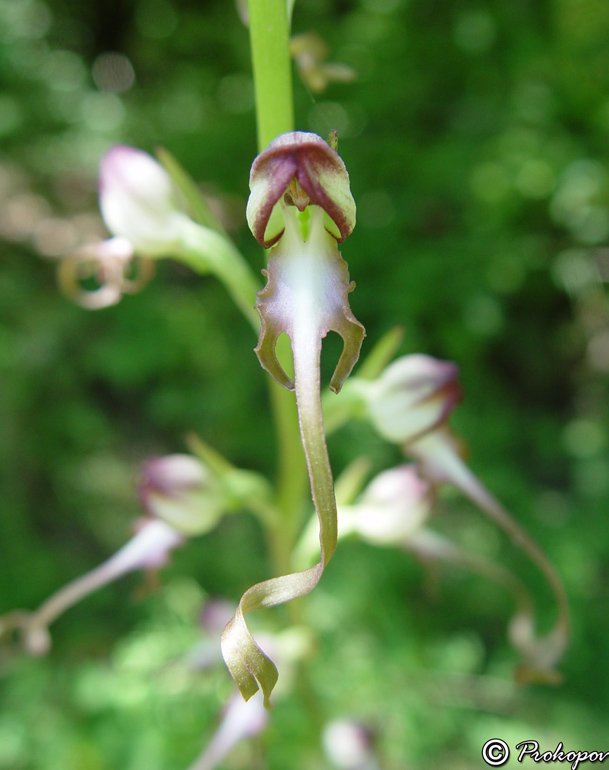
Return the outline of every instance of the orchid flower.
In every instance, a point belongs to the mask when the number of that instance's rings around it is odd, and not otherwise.
[[[60,282],[65,291],[86,307],[97,308],[116,303],[122,294],[139,288],[139,282],[129,283],[125,277],[125,268],[133,255],[154,259],[172,257],[202,274],[212,273],[223,282],[236,304],[257,333],[260,325],[252,306],[258,286],[252,272],[232,242],[212,216],[196,186],[171,155],[159,149],[162,164],[143,151],[124,145],[115,145],[108,150],[101,160],[98,185],[100,210],[106,226],[115,238],[103,243],[86,246],[67,258],[60,272]],[[100,288],[89,297],[78,291],[79,281],[91,275],[99,280]],[[143,278],[148,278],[150,270],[146,260]]]
[[[427,526],[435,503],[439,486],[423,476],[419,464],[399,465],[382,472],[372,479],[354,503],[340,504],[344,498],[339,492],[347,491],[347,501],[352,483],[343,477],[350,475],[359,476],[360,470],[355,468],[349,469],[337,480],[338,518],[338,538],[356,537],[373,546],[396,547],[413,554],[426,563],[433,562],[449,563],[479,574],[501,585],[515,598],[516,612],[510,623],[510,638],[515,648],[524,654],[526,650],[522,640],[534,617],[533,604],[528,591],[521,581],[508,570],[480,556],[466,552]],[[302,534],[297,550],[298,562],[306,566],[311,563],[315,548],[315,531],[313,520]]]
[[[0,619],[0,637],[17,632],[26,650],[33,655],[42,655],[47,653],[52,643],[48,628],[64,612],[95,591],[129,573],[140,570],[157,569],[165,565],[173,549],[184,544],[188,537],[210,531],[230,505],[230,501],[213,475],[200,461],[187,455],[173,455],[150,460],[143,464],[138,496],[147,516],[136,521],[134,536],[105,562],[56,591],[33,612],[15,611]]]
[[[364,540],[372,544],[391,545],[407,541],[429,518],[435,498],[435,491],[428,481],[420,477],[416,465],[399,465],[376,476],[368,485],[359,498],[356,505],[340,507],[339,525],[341,530],[352,531]]]
[[[189,455],[176,454],[163,457],[152,458],[142,463],[139,485],[139,496],[141,505],[148,515],[161,520],[188,536],[198,535],[210,530],[214,527],[227,509],[228,501],[218,476],[199,460]]]
[[[338,539],[355,536],[372,545],[400,545],[411,537],[429,518],[435,498],[435,490],[431,484],[419,475],[417,465],[405,464],[382,472],[373,478],[357,498],[356,502],[346,502],[339,492],[343,484],[343,475],[337,481],[338,517]],[[310,564],[316,549],[316,522],[312,520],[303,532],[296,550],[296,561],[302,565]]]
[[[553,667],[564,651],[569,637],[569,617],[568,602],[561,580],[543,552],[468,468],[461,456],[462,446],[447,427],[447,420],[461,398],[457,366],[424,355],[411,355],[395,360],[375,381],[352,380],[349,387],[352,399],[356,396],[360,401],[353,400],[353,408],[363,410],[380,435],[387,440],[401,445],[406,453],[419,463],[423,475],[434,484],[448,483],[456,487],[510,536],[514,543],[523,549],[544,575],[555,597],[558,613],[554,628],[545,636],[536,638],[533,612],[520,612],[518,623],[512,626],[512,640],[524,657],[524,661],[517,671],[517,676],[523,680],[532,679],[555,682],[556,676]]]
[[[253,327],[257,330],[258,324],[252,308],[253,297],[258,287],[251,271],[232,242],[208,216],[201,216],[201,196],[185,173],[168,153],[162,151],[163,165],[141,150],[123,145],[115,145],[101,159],[99,178],[99,200],[102,216],[110,232],[130,241],[135,252],[154,257],[172,256],[201,274],[212,273],[224,283],[232,298]],[[196,221],[189,215],[188,208],[199,214]]]
[[[553,668],[562,656],[568,643],[570,625],[568,600],[562,581],[543,551],[467,466],[461,456],[461,444],[445,425],[404,446],[405,451],[420,462],[426,476],[435,483],[449,483],[456,487],[501,528],[506,532],[514,544],[522,549],[542,572],[555,598],[558,612],[554,626],[545,636],[536,636],[534,617],[532,613],[527,617],[523,614],[518,624],[512,627],[512,639],[515,646],[522,652],[524,660],[515,673],[519,681],[536,681],[555,683],[561,679]]]
[[[320,395],[320,359],[322,339],[331,330],[343,337],[343,349],[329,387],[337,393],[357,360],[365,331],[349,309],[348,294],[355,286],[349,282],[348,269],[336,246],[351,233],[355,223],[355,207],[345,166],[333,147],[315,134],[296,132],[279,136],[254,161],[251,172],[247,219],[254,236],[266,248],[272,247],[268,257],[267,285],[258,295],[256,306],[261,318],[261,330],[256,352],[262,365],[276,381],[289,390],[295,390],[302,440],[319,527],[321,557],[318,564],[302,572],[286,575],[257,584],[244,593],[234,616],[225,629],[222,640],[222,653],[232,676],[246,701],[261,687],[266,707],[278,676],[276,667],[257,645],[246,626],[244,614],[260,608],[273,606],[307,594],[316,586],[336,547],[337,535],[337,515],[332,476],[324,434]],[[275,350],[277,340],[284,331],[290,339],[294,363],[294,380],[290,379],[279,362]]]

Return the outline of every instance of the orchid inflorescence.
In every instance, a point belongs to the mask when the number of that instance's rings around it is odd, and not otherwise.
[[[258,473],[237,468],[195,436],[188,439],[193,453],[149,459],[142,467],[138,493],[143,513],[130,540],[103,564],[56,592],[34,612],[15,612],[0,619],[0,636],[17,636],[30,654],[43,655],[50,647],[49,625],[85,596],[129,572],[162,568],[174,549],[214,529],[224,516],[248,508],[282,547],[283,558],[276,561],[277,575],[246,590],[221,634],[221,655],[246,702],[260,690],[267,710],[279,675],[271,656],[296,666],[282,650],[280,635],[266,636],[265,653],[251,634],[244,618],[248,613],[301,598],[317,586],[340,538],[356,537],[373,546],[399,548],[427,561],[447,562],[479,572],[509,590],[517,605],[510,627],[510,638],[521,657],[517,675],[522,680],[556,681],[555,667],[568,643],[568,605],[561,582],[545,555],[469,469],[462,458],[462,446],[447,424],[461,397],[457,365],[416,353],[392,361],[397,342],[380,343],[351,378],[366,332],[349,307],[349,296],[355,287],[338,247],[354,230],[356,209],[345,164],[338,153],[335,131],[327,141],[312,132],[286,132],[275,138],[256,158],[251,168],[247,221],[257,242],[268,251],[264,289],[210,210],[195,184],[168,153],[160,151],[159,162],[143,151],[122,145],[111,148],[101,160],[99,183],[100,210],[112,237],[101,243],[85,246],[67,257],[58,271],[61,288],[86,308],[99,309],[142,287],[151,278],[153,261],[168,257],[220,280],[258,336],[255,354],[272,379],[271,394],[279,404],[276,384],[295,394],[299,429],[315,515],[308,524],[302,520],[302,501],[277,491]],[[431,515],[446,484],[454,486],[494,521],[529,555],[547,579],[559,607],[555,626],[546,636],[537,633],[535,604],[523,583],[507,569],[460,548],[430,526]],[[366,419],[383,440],[400,446],[411,462],[383,471],[368,482],[368,464],[360,458],[340,476],[335,489],[325,436],[351,419]],[[268,719],[257,696],[248,712],[240,700],[231,699],[215,737],[191,770],[212,768],[236,741],[261,730]],[[329,384],[333,394],[322,397],[320,366],[322,341],[331,330],[340,336],[344,344]],[[82,282],[92,277],[97,282],[92,292]],[[283,334],[289,339],[290,352],[280,343]],[[368,741],[362,738],[362,757],[369,751]]]

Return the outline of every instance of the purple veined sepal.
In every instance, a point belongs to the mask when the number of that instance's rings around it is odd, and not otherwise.
[[[356,208],[350,189],[349,177],[344,163],[334,148],[317,134],[304,132],[290,132],[277,137],[254,161],[250,175],[250,196],[247,207],[247,222],[254,236],[263,247],[269,248],[279,240],[283,231],[282,218],[282,200],[287,192],[288,200],[284,202],[293,205],[301,212],[309,205],[319,206],[327,215],[326,224],[339,243],[346,239],[355,226]],[[334,131],[331,140],[336,144]]]

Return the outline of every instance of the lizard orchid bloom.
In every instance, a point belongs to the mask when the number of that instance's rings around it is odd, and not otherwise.
[[[150,460],[143,465],[139,489],[139,496],[146,515],[135,523],[135,532],[131,539],[112,556],[96,568],[72,581],[54,593],[34,612],[16,611],[0,619],[0,636],[17,632],[26,650],[33,655],[44,655],[50,647],[51,640],[48,628],[60,615],[93,592],[133,571],[157,569],[165,565],[172,550],[185,543],[188,537],[212,530],[224,512],[228,511],[229,499],[222,491],[209,469],[201,461],[186,455],[175,455]]]
[[[318,356],[322,338],[331,330],[343,337],[344,347],[330,384],[331,389],[338,392],[357,360],[365,332],[350,310],[348,296],[355,286],[349,282],[348,267],[336,247],[352,232],[355,222],[355,204],[349,188],[349,177],[343,161],[329,144],[315,134],[297,132],[280,136],[253,162],[250,178],[251,195],[248,202],[247,219],[254,236],[266,248],[271,247],[266,271],[267,285],[258,295],[256,306],[260,314],[262,326],[256,351],[263,367],[282,385],[291,390],[294,386],[281,367],[275,355],[275,344],[281,333],[286,332],[291,340],[296,365],[318,371]]]
[[[422,475],[435,485],[447,483],[456,487],[510,536],[513,542],[525,551],[543,574],[554,595],[558,609],[557,620],[552,630],[543,637],[535,636],[534,612],[520,614],[518,624],[512,625],[511,638],[523,655],[524,660],[516,675],[522,679],[539,679],[543,681],[556,681],[557,675],[552,669],[565,650],[569,634],[569,618],[568,601],[561,581],[552,565],[539,547],[472,472],[462,458],[463,445],[453,434],[447,424],[448,418],[461,398],[461,391],[457,381],[458,371],[454,364],[418,354],[399,359],[388,367],[375,381],[353,381],[350,386],[363,397],[368,417],[381,436],[402,446],[406,454],[418,462]]]
[[[536,565],[543,575],[554,596],[558,611],[554,627],[546,634],[540,637],[536,632],[535,613],[531,605],[530,612],[522,612],[511,625],[510,634],[513,644],[522,653],[523,661],[516,670],[516,678],[521,682],[533,681],[556,683],[561,681],[561,677],[554,669],[566,649],[570,633],[569,603],[562,581],[551,563],[538,545],[469,468],[462,458],[463,444],[444,424],[404,446],[404,451],[420,463],[424,474],[435,484],[448,483],[456,487],[507,534],[515,545],[523,550]]]
[[[353,504],[339,506],[338,528],[340,538],[355,537],[374,546],[395,547],[412,554],[425,564],[450,564],[481,575],[506,589],[514,598],[516,610],[509,627],[509,635],[513,645],[526,659],[530,657],[530,639],[534,629],[535,609],[528,590],[519,579],[508,570],[484,557],[469,553],[427,526],[437,497],[438,486],[423,475],[421,465],[408,463],[380,473],[371,481]],[[298,560],[306,565],[311,563],[315,550],[315,530],[312,521],[301,537],[298,549]],[[348,486],[341,477],[338,487],[350,491]],[[353,466],[354,476],[359,476],[358,470]]]
[[[409,539],[428,520],[435,498],[435,491],[428,481],[420,476],[416,465],[399,465],[381,473],[371,481],[353,506],[341,506],[339,514],[339,531],[341,535],[353,532],[369,543],[379,545],[400,545]]]
[[[257,332],[258,322],[252,306],[258,286],[249,268],[232,242],[226,235],[209,210],[198,188],[169,153],[159,150],[163,165],[144,151],[124,145],[115,145],[108,150],[101,160],[98,185],[100,210],[105,223],[111,233],[129,243],[134,254],[155,258],[171,257],[187,265],[200,274],[213,274],[222,281],[235,302]]]
[[[321,557],[319,563],[304,571],[275,578],[253,586],[243,595],[236,612],[223,633],[222,652],[229,669],[245,700],[262,687],[266,707],[278,676],[276,667],[256,644],[245,623],[244,614],[257,609],[273,606],[307,594],[316,586],[336,547],[337,535],[337,515],[332,476],[324,433],[320,394],[320,360],[322,339],[332,330],[343,338],[343,349],[330,383],[330,388],[337,393],[357,360],[365,331],[350,310],[348,296],[354,287],[349,278],[348,269],[336,246],[351,233],[355,223],[355,206],[345,165],[333,147],[315,134],[296,132],[279,136],[254,161],[251,171],[247,219],[254,236],[266,248],[272,247],[268,256],[267,285],[257,296],[256,308],[260,314],[261,330],[256,352],[262,365],[277,382],[289,390],[295,390],[301,434],[315,508],[318,516]],[[294,380],[290,379],[278,360],[275,349],[278,338],[284,331],[290,339],[294,364]],[[330,140],[336,146],[335,134]]]
[[[337,487],[339,500],[338,515],[338,539],[355,537],[372,545],[401,547],[423,526],[429,517],[435,500],[435,488],[419,474],[417,465],[405,464],[382,472],[373,478],[353,503],[351,501],[353,489],[348,491],[348,503],[339,491],[345,492],[344,478],[339,479]],[[297,562],[304,566],[311,564],[318,548],[316,541],[317,529],[315,520],[311,520],[302,534],[296,552]]]

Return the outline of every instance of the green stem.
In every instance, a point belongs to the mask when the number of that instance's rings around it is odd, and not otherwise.
[[[249,0],[249,24],[255,89],[258,141],[259,152],[263,150],[274,138],[280,134],[294,130],[294,120],[291,63],[289,47],[289,25],[286,0]]]
[[[254,78],[259,152],[264,150],[276,136],[294,130],[294,121],[291,60],[289,49],[289,24],[286,0],[249,0],[250,37]],[[300,441],[296,404],[293,395],[269,379],[269,390],[277,438],[279,462],[277,485],[277,505],[283,517],[278,527],[269,533],[271,551],[275,567],[281,575],[290,571],[291,554],[303,510],[306,485],[306,468]],[[292,368],[291,351],[287,339],[283,337],[278,341],[277,356],[286,372]]]

